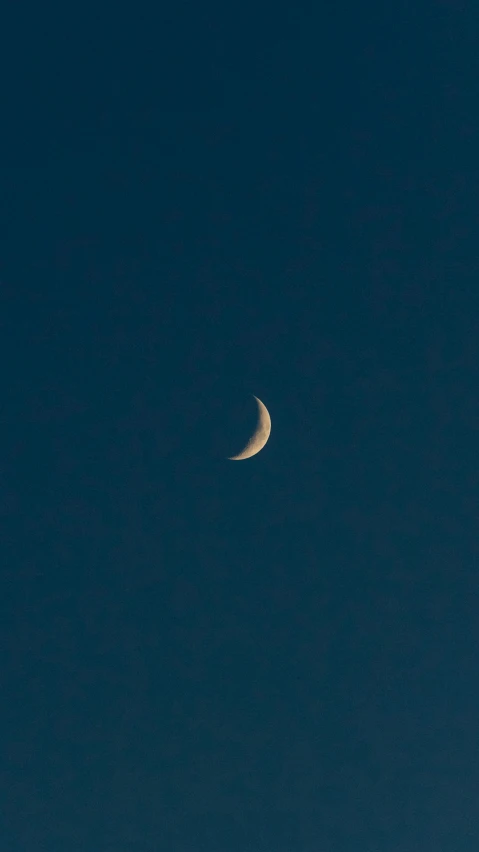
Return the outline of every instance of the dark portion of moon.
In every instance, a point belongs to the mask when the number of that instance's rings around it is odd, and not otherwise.
[[[255,431],[242,451],[238,454],[229,458],[229,460],[243,460],[251,457],[258,453],[265,445],[269,438],[271,430],[271,421],[269,413],[265,405],[255,396],[258,407],[258,419],[257,426]]]

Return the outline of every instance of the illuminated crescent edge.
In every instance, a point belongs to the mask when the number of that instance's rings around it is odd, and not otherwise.
[[[258,406],[258,423],[255,431],[242,451],[238,454],[228,459],[231,460],[241,460],[249,458],[255,455],[264,447],[268,440],[271,432],[271,419],[267,409],[260,399],[254,396]]]

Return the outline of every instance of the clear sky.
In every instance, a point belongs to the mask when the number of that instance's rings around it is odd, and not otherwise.
[[[3,90],[0,184],[0,349],[2,368],[0,499],[0,766],[0,845],[3,852],[476,852],[479,840],[478,525],[479,13],[474,3],[419,2],[276,5],[177,4],[161,11],[62,9],[12,7],[1,54]],[[242,463],[225,460],[244,446],[255,417],[254,393],[272,415],[271,438],[262,453]]]

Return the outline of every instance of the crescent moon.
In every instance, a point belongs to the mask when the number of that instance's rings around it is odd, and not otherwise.
[[[271,432],[271,419],[268,411],[265,405],[255,396],[258,407],[258,421],[255,431],[242,451],[238,454],[228,459],[231,460],[241,460],[249,458],[255,455],[264,447],[268,440]]]

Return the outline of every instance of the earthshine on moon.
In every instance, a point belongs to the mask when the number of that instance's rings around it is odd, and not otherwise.
[[[255,396],[258,407],[258,423],[255,431],[242,451],[238,454],[228,459],[231,460],[241,460],[249,458],[258,453],[266,444],[270,435],[271,429],[271,421],[269,413],[265,405]]]

